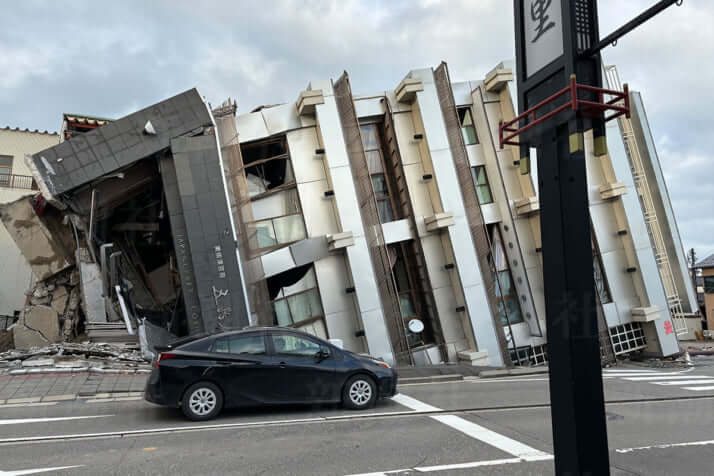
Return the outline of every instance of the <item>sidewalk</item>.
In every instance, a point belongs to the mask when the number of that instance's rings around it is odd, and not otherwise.
[[[0,405],[5,404],[32,403],[43,401],[50,401],[73,400],[79,397],[107,397],[102,394],[124,394],[137,393],[139,397],[144,390],[147,374],[134,372],[128,373],[102,374],[86,372],[82,373],[47,373],[0,376]]]

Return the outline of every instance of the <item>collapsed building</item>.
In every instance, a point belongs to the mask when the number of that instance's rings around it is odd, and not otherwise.
[[[27,158],[41,193],[5,208],[1,217],[42,282],[67,270],[77,274],[84,328],[90,337],[143,335],[147,347],[180,336],[258,325],[295,327],[324,338],[339,339],[347,350],[370,353],[391,362],[421,364],[459,361],[480,365],[543,364],[547,361],[537,176],[521,169],[518,150],[499,147],[498,123],[514,118],[512,70],[502,63],[481,80],[452,83],[445,63],[434,69],[412,70],[393,90],[353,97],[347,72],[335,81],[312,81],[293,103],[263,106],[240,116],[230,101],[212,111],[194,89],[118,120],[65,134],[63,143]],[[679,237],[640,96],[633,92],[634,116],[607,127],[608,150],[586,142],[598,321],[604,358],[640,351],[661,357],[679,352],[677,337],[697,308]]]

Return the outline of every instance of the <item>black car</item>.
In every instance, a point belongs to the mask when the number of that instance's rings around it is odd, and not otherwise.
[[[393,396],[396,392],[397,374],[388,364],[377,359],[342,350],[325,341],[297,330],[284,328],[252,328],[178,342],[159,354],[153,364],[153,369],[145,389],[145,399],[152,403],[181,408],[186,417],[193,420],[207,420],[216,416],[223,408],[269,404],[323,403],[342,403],[346,408],[363,409],[372,406],[378,398]]]

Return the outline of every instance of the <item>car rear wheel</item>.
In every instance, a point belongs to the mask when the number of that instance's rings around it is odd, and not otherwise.
[[[371,407],[374,403],[377,396],[376,386],[372,378],[365,375],[357,375],[350,378],[344,386],[342,400],[344,406],[348,408],[361,410]]]
[[[209,382],[200,382],[193,385],[187,389],[182,400],[182,410],[185,416],[190,419],[196,421],[208,420],[214,418],[221,411],[223,404],[223,398],[221,390],[215,385]]]

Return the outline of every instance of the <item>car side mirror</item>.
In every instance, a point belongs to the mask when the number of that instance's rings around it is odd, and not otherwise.
[[[325,350],[326,349],[322,349],[318,351],[317,351],[315,355],[315,357],[317,361],[321,361],[326,359],[330,356],[329,351]]]

